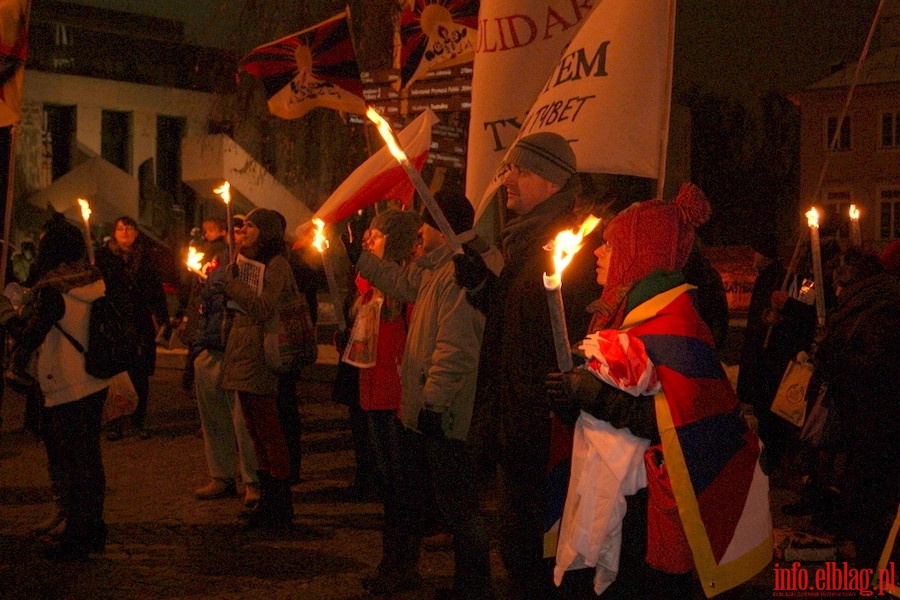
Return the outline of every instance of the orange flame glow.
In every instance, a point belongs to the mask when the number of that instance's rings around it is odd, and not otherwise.
[[[314,234],[314,239],[312,244],[320,253],[324,253],[328,249],[330,244],[324,232],[325,222],[319,218],[315,218],[311,220],[315,227]]]
[[[204,274],[202,260],[205,256],[203,252],[198,252],[194,246],[189,246],[188,256],[185,262],[187,267],[189,270],[198,274]]]
[[[92,213],[89,202],[86,200],[78,197],[78,202],[80,206],[81,210],[81,214],[84,221],[88,223],[91,213]]]
[[[808,226],[818,228],[819,226],[819,216],[815,206],[805,213],[808,221]]]
[[[547,289],[554,289],[561,284],[561,277],[564,270],[571,262],[576,254],[583,246],[585,237],[595,229],[601,220],[591,214],[582,224],[577,231],[571,230],[564,230],[558,233],[555,239],[545,248],[553,252],[553,259],[555,271],[553,275],[544,275],[544,284]]]
[[[855,204],[851,204],[849,208],[849,216],[851,220],[859,220],[860,216],[860,212],[858,208],[857,208]]]
[[[400,146],[389,123],[381,117],[381,116],[374,108],[370,107],[367,110],[366,115],[377,127],[380,134],[385,141],[391,154],[400,162],[404,162],[409,160],[405,152]]]
[[[230,184],[228,181],[225,181],[222,186],[214,189],[213,192],[219,195],[225,203],[226,205],[229,204],[231,199]]]

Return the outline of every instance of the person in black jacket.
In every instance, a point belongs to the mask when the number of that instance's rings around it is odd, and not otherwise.
[[[479,362],[478,381],[471,436],[481,463],[496,457],[501,477],[501,494],[499,507],[500,549],[505,567],[522,598],[550,598],[554,592],[550,565],[544,561],[544,534],[549,528],[545,513],[549,500],[552,418],[545,394],[544,377],[558,368],[542,274],[555,272],[551,253],[543,249],[561,230],[577,228],[584,219],[573,212],[579,187],[575,155],[567,141],[557,134],[542,132],[522,137],[506,156],[507,171],[504,177],[506,207],[513,215],[501,231],[501,248],[505,263],[498,277],[489,271],[476,247],[466,247],[466,253],[454,258],[458,283],[470,290],[468,300],[487,315]],[[577,341],[586,331],[590,319],[585,307],[599,296],[590,244],[586,244],[566,269],[562,289],[569,335]]]
[[[141,439],[150,438],[145,426],[149,393],[149,378],[155,372],[156,356],[156,337],[161,326],[168,322],[168,310],[164,290],[153,259],[151,246],[139,232],[136,221],[128,216],[122,216],[115,221],[112,239],[98,251],[96,260],[106,284],[106,294],[120,310],[127,321],[133,323],[140,341],[134,366],[127,371],[138,395],[137,407],[131,417],[131,423]],[[123,435],[123,423],[120,421],[114,424],[106,438],[112,441],[119,440]]]

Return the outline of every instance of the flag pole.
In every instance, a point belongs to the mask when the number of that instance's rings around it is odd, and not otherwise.
[[[880,16],[885,0],[880,0],[858,61],[840,114],[838,118],[835,130],[826,153],[812,197],[814,203],[820,193],[829,164],[831,156],[836,148],[844,120],[848,111],[863,65],[868,53]],[[786,290],[791,279],[798,268],[801,249],[806,241],[809,227],[802,227],[793,253],[791,262],[788,266],[780,289],[782,292]],[[768,347],[771,337],[773,325],[769,325],[763,347]],[[823,284],[817,281],[815,286],[820,286]]]
[[[10,248],[11,220],[13,204],[15,172],[15,152],[17,136],[19,125],[15,124],[9,126],[9,153],[7,159],[7,167],[5,199],[2,246],[0,250],[0,258],[2,266],[4,270],[4,281],[5,283],[6,271],[10,254],[9,250]]]
[[[667,15],[667,64],[664,85],[664,93],[665,97],[663,109],[661,113],[659,158],[657,180],[657,187],[656,198],[662,200],[666,175],[667,152],[671,111],[672,84],[673,78],[675,19],[676,9],[675,11],[676,0],[669,0]]]

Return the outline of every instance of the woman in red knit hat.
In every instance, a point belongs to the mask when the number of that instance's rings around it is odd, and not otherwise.
[[[614,598],[668,598],[691,594],[696,570],[708,596],[741,584],[767,565],[771,557],[771,520],[768,507],[768,480],[759,467],[760,443],[741,417],[736,397],[718,360],[710,330],[696,312],[695,287],[685,283],[682,269],[693,244],[695,228],[708,220],[711,207],[700,188],[686,183],[673,201],[653,200],[634,204],[611,220],[604,233],[604,244],[597,249],[597,282],[605,287],[600,299],[590,307],[594,314],[587,339],[581,345],[588,363],[572,371],[548,375],[547,389],[555,414],[575,425],[571,475],[557,550],[556,582],[560,585],[567,570],[573,583],[590,575],[595,593]],[[658,503],[665,492],[677,502],[677,511],[664,518]]]

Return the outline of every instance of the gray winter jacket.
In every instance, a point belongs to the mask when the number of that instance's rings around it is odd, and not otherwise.
[[[464,290],[455,284],[451,247],[445,244],[403,267],[363,251],[357,266],[362,276],[387,295],[401,301],[415,303],[409,327],[401,371],[402,391],[402,421],[408,429],[417,430],[418,413],[424,407],[443,414],[442,427],[446,437],[465,441],[470,428],[477,376],[478,359],[485,321],[484,315],[469,304]],[[474,237],[470,231],[459,237],[463,243]]]

